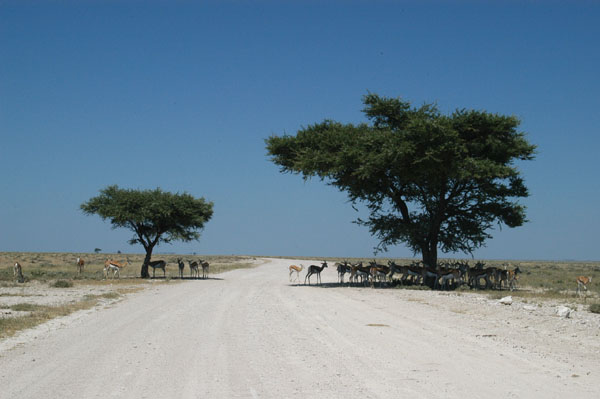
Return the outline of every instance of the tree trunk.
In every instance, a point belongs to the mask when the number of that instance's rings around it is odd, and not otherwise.
[[[147,247],[146,250],[146,255],[143,263],[141,269],[141,278],[147,278],[151,277],[149,275],[148,266],[151,260],[152,253],[153,247]]]
[[[437,243],[427,242],[422,249],[422,258],[425,265],[433,268],[437,268]]]

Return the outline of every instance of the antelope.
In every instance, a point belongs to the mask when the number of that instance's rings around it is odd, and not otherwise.
[[[420,283],[421,285],[424,281],[424,267],[418,266],[419,265],[414,263],[404,267],[404,273],[401,279],[402,282],[407,281],[408,277],[412,277],[412,284],[416,284]]]
[[[105,262],[104,272],[105,278],[108,278],[108,272],[111,271],[113,272],[113,278],[117,275],[119,279],[120,277],[120,270],[130,264],[129,260],[127,260],[124,263],[112,260],[107,259]]]
[[[21,263],[15,262],[13,269],[14,275],[19,283],[23,283],[24,281],[24,277],[22,272],[22,268],[20,264]]]
[[[485,288],[489,288],[492,284],[489,278],[496,273],[496,268],[490,267],[485,269],[473,269],[469,270],[469,284],[472,288],[474,286],[479,289],[479,285],[481,278],[484,278],[486,282]]]
[[[177,258],[177,261],[179,269],[180,278],[183,279],[183,272],[185,264],[184,263],[181,258]]]
[[[347,273],[351,273],[351,267],[346,260],[342,263],[336,264],[337,266],[338,277],[341,285],[342,284],[344,283],[344,275]]]
[[[592,282],[592,278],[590,275],[589,277],[583,276],[578,276],[576,279],[577,284],[577,288],[576,293],[579,294],[581,290],[581,287],[583,287],[584,291],[587,292],[587,285]]]
[[[508,284],[511,291],[515,289],[517,285],[518,275],[521,271],[518,266],[513,270],[508,270]]]
[[[455,284],[460,284],[464,281],[462,281],[463,272],[459,269],[450,269],[439,272],[438,278],[441,282],[440,287],[448,289],[449,287],[449,283],[451,280]]]
[[[188,261],[191,275],[192,279],[194,277],[199,277],[198,261]]]
[[[379,279],[380,285],[381,287],[382,281],[387,283],[386,279],[387,275],[390,271],[390,267],[381,265],[379,265],[374,261],[370,262],[370,266],[369,271],[371,278],[371,284],[373,288],[376,280]]]
[[[351,266],[351,271],[350,282],[354,281],[357,285],[358,283],[358,277],[360,277],[362,283],[368,283],[368,278],[370,273],[370,269],[367,267],[363,267],[363,263],[359,262],[358,264]]]
[[[209,267],[209,263],[208,262],[204,260],[200,260],[200,264],[202,268],[203,276],[202,278],[204,279],[208,278]]]
[[[166,277],[166,262],[163,260],[159,260],[155,261],[152,261],[148,263],[148,266],[153,268],[153,277],[151,278],[155,278],[155,274],[156,268],[162,269],[163,271],[164,277]]]
[[[389,280],[393,282],[393,275],[396,274],[400,274],[404,275],[404,274],[406,270],[407,266],[401,266],[397,265],[394,261],[388,261],[388,265],[390,269],[389,274]]]
[[[318,284],[322,283],[320,274],[324,269],[324,268],[328,267],[326,261],[323,261],[322,265],[321,267],[314,265],[309,266],[307,274],[305,278],[305,283],[304,281],[305,285],[307,278],[310,286],[310,276],[314,274],[318,275],[317,276],[317,284]]]
[[[299,274],[304,268],[303,264],[300,264],[300,266],[294,265],[290,265],[289,268],[289,281],[292,282],[292,275],[295,271],[296,273],[296,280],[294,280],[300,282],[299,278]]]
[[[85,262],[83,258],[77,257],[76,264],[78,268],[78,273],[81,274],[83,270]]]

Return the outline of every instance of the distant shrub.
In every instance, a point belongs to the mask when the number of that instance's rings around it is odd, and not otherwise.
[[[73,287],[73,282],[66,280],[57,280],[52,286],[56,288],[68,288]]]
[[[589,307],[589,311],[593,313],[600,313],[600,304],[596,303],[597,304],[591,304]]]

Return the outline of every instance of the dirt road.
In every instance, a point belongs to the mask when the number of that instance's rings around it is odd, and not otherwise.
[[[479,296],[420,291],[338,287],[331,283],[320,287],[288,284],[287,260],[272,260],[256,269],[232,271],[210,280],[161,285],[130,297],[108,308],[83,314],[12,348],[0,350],[0,398],[403,398],[462,398],[475,397],[498,398],[586,398],[599,396],[600,357],[599,328],[595,319],[563,319],[535,310],[499,305]],[[336,273],[331,264],[323,273],[323,283],[336,282]]]

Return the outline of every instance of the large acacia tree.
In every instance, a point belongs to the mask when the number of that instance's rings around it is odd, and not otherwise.
[[[443,115],[433,103],[413,108],[410,103],[397,98],[388,98],[369,93],[363,98],[365,114],[371,123],[345,124],[328,120],[301,129],[294,135],[272,136],[266,139],[267,150],[273,162],[281,167],[281,171],[302,175],[306,179],[316,176],[346,193],[353,204],[365,203],[370,213],[367,220],[358,219],[356,223],[366,226],[379,241],[376,251],[387,250],[388,246],[403,242],[416,253],[421,253],[424,263],[433,266],[437,264],[438,251],[471,253],[491,237],[489,230],[497,224],[515,228],[526,222],[525,209],[517,200],[529,195],[515,161],[534,159],[535,146],[528,142],[524,133],[517,131],[520,122],[516,117],[471,110],[458,110],[449,115]]]
[[[145,278],[149,277],[148,266],[151,259],[153,249],[160,243],[169,243],[176,240],[187,242],[200,239],[200,232],[213,215],[213,203],[207,201],[203,198],[196,198],[189,194],[172,193],[163,191],[159,188],[152,190],[143,190],[121,189],[116,184],[102,189],[99,195],[82,204],[81,209],[86,215],[97,214],[104,220],[108,219],[114,228],[127,228],[133,232],[133,237],[129,240],[130,244],[142,244],[146,253],[141,270],[141,277]]]

